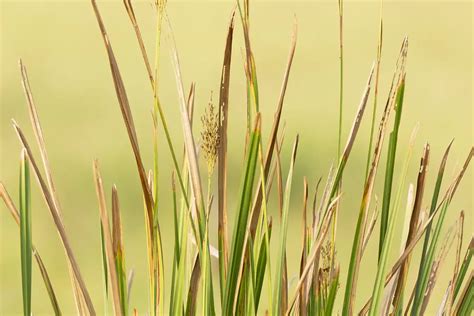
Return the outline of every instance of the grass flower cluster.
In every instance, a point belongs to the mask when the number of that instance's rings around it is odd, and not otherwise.
[[[445,170],[451,148],[449,143],[438,168],[433,192],[426,190],[431,152],[429,143],[425,145],[419,166],[416,184],[410,186],[407,194],[405,183],[411,162],[417,129],[413,130],[409,144],[400,144],[398,137],[403,117],[408,39],[403,39],[381,117],[377,118],[380,61],[382,57],[382,16],[375,61],[369,72],[347,140],[342,139],[342,121],[344,105],[343,1],[339,0],[340,86],[337,164],[329,170],[326,181],[311,184],[304,177],[300,264],[296,282],[290,286],[287,257],[289,214],[295,214],[292,191],[299,141],[298,135],[292,141],[291,157],[282,157],[281,149],[286,143],[281,122],[285,96],[297,42],[297,27],[295,23],[277,106],[274,113],[262,113],[259,106],[259,87],[250,34],[250,6],[248,0],[239,0],[229,22],[225,44],[218,102],[214,105],[212,96],[202,118],[200,137],[193,132],[194,84],[186,93],[170,21],[166,13],[166,1],[156,0],[156,51],[151,62],[130,0],[124,1],[151,86],[154,140],[153,167],[145,166],[126,90],[116,58],[96,1],[91,0],[106,52],[119,106],[135,160],[142,193],[147,247],[147,262],[149,286],[149,308],[138,311],[130,300],[134,272],[126,269],[126,240],[123,236],[119,192],[113,185],[109,204],[98,161],[93,161],[93,171],[98,202],[105,306],[111,305],[113,315],[263,315],[354,315],[423,315],[429,303],[438,305],[438,315],[470,315],[474,307],[474,288],[471,262],[474,245],[472,238],[467,248],[462,245],[464,229],[464,211],[455,223],[446,223],[446,215],[457,190],[473,156],[473,147],[469,148],[465,161],[453,179],[445,180]],[[12,200],[4,184],[0,182],[0,195],[20,228],[22,292],[24,315],[31,315],[31,282],[44,282],[55,316],[63,313],[47,270],[33,241],[31,214],[35,207],[30,198],[30,173],[37,182],[46,202],[63,247],[70,272],[71,290],[79,315],[97,315],[94,303],[101,298],[90,297],[62,218],[62,209],[56,191],[40,122],[25,66],[20,60],[20,71],[34,135],[41,156],[36,156],[31,149],[32,143],[14,120],[13,126],[21,144],[19,204]],[[339,263],[336,233],[337,220],[345,190],[342,179],[371,96],[374,100],[366,173],[349,261]],[[240,21],[243,30],[247,104],[245,148],[240,190],[232,193],[227,191],[229,99],[233,38],[236,21]],[[159,58],[162,32],[169,42],[178,95],[184,150],[181,158],[168,129],[168,118],[160,101],[159,86]],[[355,306],[361,262],[368,243],[379,221],[380,227],[378,259],[371,263],[376,274],[371,294],[362,308]],[[432,303],[430,299],[444,260],[453,244],[456,254],[454,271],[442,301]],[[173,207],[174,253],[163,253],[161,230],[162,221],[160,203],[161,199],[171,199]],[[162,128],[173,163],[173,170],[163,170],[158,163],[158,134]],[[158,196],[158,173],[172,173],[172,196]],[[217,249],[210,244],[210,209],[217,209]],[[384,169],[382,198],[379,211],[374,189],[379,169]],[[262,116],[273,115],[273,123],[266,139],[262,135]],[[403,165],[398,166],[396,156],[401,146],[408,150]],[[277,201],[278,219],[271,219],[268,209],[272,200]],[[165,284],[164,265],[171,267],[171,283]],[[32,276],[33,256],[43,280]],[[393,263],[388,256],[394,247],[401,250]],[[412,256],[414,248],[421,248],[421,260],[415,261]],[[395,222],[403,216],[403,232],[397,232]],[[416,282],[408,282],[408,272],[417,271]],[[237,201],[235,209],[228,209],[228,199]],[[394,234],[402,234],[401,246],[394,241]],[[346,279],[340,276],[341,265],[348,270]],[[288,170],[282,170],[282,160],[289,160]],[[314,185],[317,189],[312,198],[308,188]],[[207,171],[200,170],[200,160],[206,163]],[[228,215],[232,218],[233,227],[228,227]],[[210,181],[217,171],[217,183]],[[278,253],[271,254],[272,244]],[[207,180],[207,191],[201,184]],[[342,304],[336,306],[338,296]]]

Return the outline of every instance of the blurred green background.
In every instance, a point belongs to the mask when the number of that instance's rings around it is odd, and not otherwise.
[[[132,153],[117,102],[105,50],[91,6],[88,1],[1,1],[1,80],[0,103],[1,179],[16,202],[18,198],[19,144],[9,120],[15,118],[33,145],[34,139],[22,90],[17,61],[21,57],[28,68],[30,80],[42,124],[67,231],[97,310],[102,315],[103,305],[98,206],[92,177],[92,160],[99,158],[106,187],[117,184],[121,201],[127,266],[136,270],[130,304],[144,315],[148,306],[145,232],[140,186]],[[336,155],[338,111],[338,24],[337,1],[256,1],[251,4],[251,38],[257,65],[263,120],[264,136],[268,135],[277,101],[288,52],[294,16],[298,20],[298,42],[283,112],[287,135],[282,154],[286,174],[291,146],[296,133],[301,134],[290,216],[288,251],[290,286],[294,287],[299,264],[301,237],[301,209],[303,176],[307,176],[313,191],[317,179],[325,176]],[[398,171],[404,158],[409,135],[417,122],[421,123],[409,175],[409,182],[414,183],[424,142],[431,144],[431,162],[424,204],[428,205],[442,153],[451,139],[456,138],[448,163],[445,185],[461,166],[473,142],[473,45],[473,5],[471,1],[388,1],[384,5],[384,38],[381,69],[379,109],[383,107],[400,45],[405,34],[409,36],[406,100],[399,140]],[[174,30],[186,88],[196,81],[196,114],[195,135],[199,139],[201,116],[212,91],[217,102],[226,31],[234,1],[178,1],[168,0],[168,11]],[[151,169],[152,157],[152,95],[133,31],[121,1],[98,1],[127,89],[146,166]],[[347,135],[371,65],[376,56],[379,10],[379,1],[348,1],[345,5],[345,45],[344,140]],[[339,217],[337,243],[342,275],[338,303],[342,297],[363,182],[373,101],[371,96],[364,120],[347,167],[344,179],[344,195]],[[244,48],[241,26],[237,20],[234,40],[230,97],[229,154],[230,158],[229,219],[233,219],[242,166],[245,120],[245,80],[243,68]],[[33,239],[48,268],[64,314],[74,314],[74,304],[63,250],[44,201],[35,183],[33,191]],[[22,314],[19,229],[1,202],[0,295],[0,315]],[[163,234],[166,271],[170,271],[173,249],[170,178],[172,168],[167,144],[160,138],[160,217]],[[166,41],[162,41],[160,95],[176,147],[181,148],[181,130],[176,89]],[[452,204],[445,226],[451,225],[463,209],[466,213],[464,243],[472,237],[473,175],[472,166],[467,173]],[[362,262],[356,305],[358,310],[370,294],[375,276],[378,233],[377,228]],[[155,15],[151,1],[134,1],[136,13],[150,56],[153,56]],[[35,265],[33,287],[33,310],[36,315],[46,315],[52,312],[39,272]],[[454,252],[449,252],[429,308],[429,314],[436,310],[453,269]],[[385,159],[383,155],[375,193],[381,197]],[[217,216],[213,209],[212,232],[215,241],[217,233]],[[401,233],[397,235],[391,263],[398,253]],[[419,256],[416,250],[412,265],[418,265]],[[401,214],[397,232],[401,232]],[[276,208],[269,211],[276,216]]]

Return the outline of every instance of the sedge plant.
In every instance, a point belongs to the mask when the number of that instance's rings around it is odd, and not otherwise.
[[[295,22],[275,113],[264,113],[260,104],[259,84],[251,37],[251,9],[249,0],[239,0],[231,14],[223,47],[224,52],[218,99],[216,103],[211,100],[201,120],[201,133],[194,133],[194,83],[186,94],[177,47],[164,0],[156,0],[154,9],[156,16],[154,65],[150,59],[131,0],[124,0],[124,6],[134,30],[152,92],[150,107],[152,112],[153,154],[151,167],[145,164],[124,81],[98,3],[91,1],[106,51],[104,62],[109,64],[118,103],[135,161],[143,200],[137,203],[143,207],[146,238],[149,306],[137,308],[129,297],[133,286],[133,272],[126,267],[126,238],[122,230],[122,214],[117,187],[105,188],[98,161],[93,161],[94,186],[96,190],[100,230],[97,234],[101,247],[102,263],[104,312],[116,315],[146,314],[151,315],[334,315],[367,315],[422,315],[429,304],[438,304],[438,314],[469,315],[472,311],[474,290],[472,269],[473,241],[463,248],[464,209],[451,230],[444,234],[447,218],[451,203],[473,156],[473,147],[469,148],[467,158],[453,180],[445,184],[445,170],[452,144],[447,147],[437,174],[433,192],[424,189],[430,172],[427,167],[430,155],[429,144],[424,147],[416,187],[410,185],[409,195],[405,196],[410,160],[415,148],[414,135],[406,147],[408,154],[403,166],[398,166],[396,156],[403,143],[398,136],[404,127],[402,112],[409,111],[410,101],[405,98],[405,89],[410,87],[406,69],[408,38],[403,39],[382,115],[377,119],[377,105],[380,100],[379,79],[382,43],[382,16],[380,17],[378,42],[374,65],[369,69],[367,81],[362,88],[362,96],[344,145],[343,138],[344,73],[343,54],[343,1],[339,0],[339,126],[337,132],[337,162],[329,170],[324,187],[320,180],[313,184],[305,176],[303,184],[294,181],[299,143],[297,134],[289,158],[283,155],[285,133],[281,122],[284,111],[285,97],[297,44],[297,26]],[[30,148],[33,143],[14,120],[13,127],[21,144],[19,204],[12,200],[4,184],[0,182],[0,194],[8,210],[19,226],[21,258],[22,296],[24,316],[33,314],[31,282],[44,282],[54,315],[61,315],[63,311],[45,265],[33,244],[30,173],[34,176],[44,197],[66,255],[72,293],[78,315],[96,315],[99,298],[91,297],[83,277],[62,218],[62,208],[55,188],[42,128],[25,66],[20,60],[20,74],[39,156]],[[342,180],[362,123],[368,108],[370,94],[374,92],[367,166],[349,262],[338,262],[336,236],[337,215],[345,211],[340,202],[346,194]],[[244,70],[246,85],[245,153],[242,165],[240,190],[228,192],[228,144],[236,136],[228,134],[232,57],[234,32],[239,22],[242,29],[244,44]],[[168,43],[178,95],[179,118],[184,146],[181,157],[168,128],[170,120],[160,99],[159,78],[162,34]],[[380,223],[379,257],[372,263],[376,276],[371,293],[363,306],[357,306],[359,272],[366,248],[378,220],[377,199],[374,192],[382,154],[386,156]],[[301,262],[296,272],[287,264],[288,230],[291,218],[297,211],[292,187],[303,185]],[[454,271],[442,302],[429,301],[442,263],[453,241],[457,241]],[[160,226],[164,223],[162,199],[172,200],[173,253],[164,253]],[[162,130],[173,165],[172,170],[161,169],[158,157],[167,151],[160,147],[158,135]],[[172,174],[171,196],[159,195],[159,174]],[[389,254],[391,249],[398,246],[393,238],[397,230],[404,231],[400,254],[392,263]],[[212,223],[209,219],[213,209],[217,210],[217,249],[211,243]],[[273,117],[270,133],[263,133],[263,117]],[[274,220],[270,215],[273,200],[278,203],[279,218]],[[405,227],[397,227],[397,221],[405,205]],[[171,267],[171,283],[165,284],[165,264]],[[392,194],[395,175],[401,170],[397,193]],[[406,275],[414,269],[417,273],[416,281],[411,284]],[[41,280],[32,272],[33,256],[40,272]],[[421,261],[411,254],[417,248],[421,249]],[[229,200],[236,200],[235,209],[229,209]],[[283,170],[283,161],[289,163],[288,171]],[[344,279],[340,269],[348,269]],[[383,145],[388,135],[388,149]],[[278,252],[271,253],[273,244]],[[288,280],[296,273],[295,281]]]

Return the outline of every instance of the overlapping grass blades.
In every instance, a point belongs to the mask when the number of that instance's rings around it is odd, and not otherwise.
[[[240,266],[244,256],[244,242],[248,220],[250,215],[253,186],[256,171],[258,152],[258,146],[260,141],[261,133],[260,117],[258,116],[250,138],[242,181],[240,192],[240,199],[235,221],[232,237],[228,267],[228,272],[223,305],[223,314],[231,316],[234,312],[235,304],[234,299],[236,296],[236,291],[239,274]]]
[[[273,312],[277,315],[282,314],[282,310],[285,310],[287,306],[286,302],[285,293],[288,291],[287,286],[287,277],[285,272],[286,268],[286,245],[287,241],[288,219],[289,214],[290,200],[293,177],[294,168],[298,145],[298,135],[293,146],[291,159],[283,200],[283,204],[281,220],[281,227],[277,259],[276,271],[274,280],[275,282],[273,293]]]
[[[422,314],[426,312],[441,266],[451,245],[457,240],[455,269],[439,308],[440,313],[468,314],[472,310],[473,276],[469,272],[473,251],[472,240],[461,259],[464,211],[443,237],[443,231],[452,199],[467,169],[473,154],[472,147],[464,165],[441,199],[440,193],[450,145],[446,151],[439,169],[429,211],[425,214],[423,200],[430,150],[426,145],[422,158],[415,190],[410,186],[403,237],[399,257],[392,265],[388,259],[389,248],[393,248],[393,237],[405,187],[404,183],[409,169],[408,158],[403,167],[396,197],[392,199],[393,176],[397,170],[395,166],[405,89],[405,63],[408,41],[404,39],[380,123],[377,138],[373,138],[376,113],[383,29],[380,15],[377,59],[369,74],[345,147],[341,147],[344,87],[343,66],[343,1],[339,0],[339,50],[340,54],[338,159],[336,167],[329,170],[327,182],[317,205],[317,187],[312,208],[308,206],[310,183],[304,178],[301,258],[295,287],[290,281],[295,272],[287,264],[287,238],[294,202],[290,204],[298,137],[293,146],[285,189],[283,185],[282,151],[284,132],[280,127],[283,105],[296,46],[296,22],[292,35],[290,49],[277,105],[267,143],[262,142],[262,124],[265,113],[261,113],[260,101],[255,60],[250,35],[250,4],[248,0],[236,1],[243,32],[244,60],[247,100],[247,125],[244,165],[231,239],[227,235],[227,208],[232,194],[228,189],[228,135],[231,69],[235,7],[232,11],[228,26],[220,82],[219,104],[216,119],[211,115],[209,135],[217,140],[212,165],[208,160],[207,191],[202,186],[201,160],[197,146],[199,142],[193,130],[195,87],[194,82],[186,96],[177,50],[164,0],[156,0],[155,64],[150,63],[131,0],[124,0],[124,5],[135,33],[152,91],[153,154],[152,171],[146,167],[141,153],[129,102],[115,56],[95,0],[91,0],[105,46],[119,105],[137,166],[144,203],[145,230],[147,242],[150,304],[147,313],[151,315],[238,315],[333,315],[342,308],[342,315],[354,315],[359,270],[364,252],[375,230],[378,215],[377,198],[373,196],[380,159],[391,112],[395,110],[394,126],[389,139],[381,216],[380,257],[370,264],[377,265],[377,273],[372,293],[359,314]],[[38,181],[66,252],[78,314],[95,315],[95,311],[76,262],[62,222],[61,209],[53,181],[43,136],[24,65],[20,63],[23,87],[28,101],[29,111],[44,170],[39,169],[25,135],[14,121],[14,128],[23,147],[20,186],[20,213],[15,206],[1,182],[0,193],[15,220],[20,224],[24,314],[31,315],[32,254],[37,262],[56,315],[61,313],[46,269],[31,239],[31,215],[28,205],[29,182],[27,178],[29,164]],[[126,273],[124,240],[117,188],[112,186],[110,220],[101,176],[95,160],[94,177],[99,203],[105,306],[110,292],[115,315],[141,314],[130,301],[133,272],[127,280]],[[335,255],[337,215],[346,216],[339,203],[345,191],[341,184],[348,160],[355,143],[370,94],[374,76],[375,86],[367,168],[350,261],[339,263]],[[184,144],[181,165],[178,160],[158,94],[159,60],[161,44],[162,21],[165,27],[176,84]],[[160,175],[172,173],[171,189],[174,248],[172,254],[163,253],[160,228],[162,209],[158,186]],[[414,260],[410,254],[425,235],[417,282],[409,301],[403,302],[411,285],[407,276]],[[161,170],[157,160],[161,151],[158,126],[161,122],[175,170]],[[210,228],[213,205],[213,192],[217,192],[217,251],[210,243],[214,229]],[[273,207],[272,185],[277,182],[276,198],[279,214],[278,227],[274,227],[270,213]],[[165,288],[164,261],[165,257],[172,257],[171,285]],[[345,264],[349,266],[346,282],[340,283],[340,271]],[[275,243],[278,252],[271,254],[272,231],[278,233]],[[336,305],[339,288],[343,288],[344,300],[341,307]],[[217,160],[217,188],[212,181],[213,166]],[[214,276],[218,270],[218,290],[214,291]],[[413,139],[406,148],[411,156]],[[260,303],[265,293],[269,303]],[[169,296],[169,310],[165,305]],[[308,212],[313,220],[308,222]],[[220,296],[220,306],[215,298]]]
[[[32,243],[31,250],[41,274],[44,283],[55,315],[61,315],[61,310],[59,306],[55,292],[49,276],[49,274],[38,251]],[[20,214],[3,184],[0,181],[0,195],[4,202],[18,226],[20,227]]]

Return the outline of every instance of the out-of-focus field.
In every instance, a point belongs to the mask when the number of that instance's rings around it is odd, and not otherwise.
[[[99,158],[106,187],[117,184],[121,201],[127,266],[136,270],[130,303],[142,314],[148,309],[146,257],[143,206],[135,163],[120,113],[103,44],[92,9],[88,1],[2,1],[0,34],[1,56],[0,124],[1,160],[0,178],[17,202],[20,146],[9,120],[15,118],[33,145],[34,139],[21,86],[17,62],[20,56],[27,66],[63,211],[65,225],[99,315],[103,312],[102,277],[98,208],[92,176],[92,160]],[[335,1],[261,1],[251,5],[251,33],[258,74],[263,120],[264,135],[268,134],[277,102],[288,51],[294,15],[298,22],[298,42],[283,113],[286,124],[286,137],[283,152],[283,168],[287,169],[292,140],[298,132],[301,138],[290,216],[288,252],[290,282],[292,287],[299,268],[302,188],[304,174],[309,177],[312,191],[317,179],[325,176],[336,155],[338,111],[338,26],[337,5]],[[406,34],[410,39],[408,59],[406,96],[400,136],[395,188],[409,135],[418,121],[420,125],[408,180],[414,184],[424,142],[430,142],[432,154],[424,205],[429,203],[437,169],[444,149],[454,136],[455,140],[449,159],[444,187],[460,167],[473,141],[473,2],[418,2],[392,1],[384,4],[384,33],[379,110],[383,107],[401,41]],[[167,8],[173,25],[186,87],[196,81],[196,105],[195,136],[200,134],[200,117],[212,91],[217,102],[226,32],[233,1],[170,1]],[[128,93],[146,166],[152,167],[152,95],[133,31],[121,1],[99,1],[100,6]],[[345,4],[345,48],[344,138],[348,134],[370,67],[376,55],[379,9],[378,1],[356,1]],[[372,95],[344,177],[344,194],[337,231],[338,260],[341,264],[341,290],[344,286],[364,177],[372,104]],[[241,25],[237,19],[234,41],[230,99],[230,154],[229,219],[233,219],[242,166],[246,106],[243,64],[244,49]],[[74,306],[65,258],[51,218],[35,181],[33,196],[33,238],[44,259],[64,313],[74,314]],[[0,315],[22,314],[19,229],[2,203],[0,209]],[[172,168],[168,149],[163,137],[160,141],[160,217],[163,236],[166,270],[171,272],[173,242],[170,176]],[[182,136],[174,78],[170,62],[167,43],[164,38],[161,53],[160,95],[176,146],[180,149]],[[461,210],[466,212],[464,242],[472,237],[473,174],[471,165],[450,208],[446,226],[453,223]],[[377,229],[362,262],[356,306],[358,310],[370,294],[375,276],[378,235]],[[149,53],[153,57],[154,43],[154,11],[151,1],[136,1],[136,12]],[[33,310],[36,315],[50,315],[51,308],[36,265],[33,274]],[[444,264],[432,302],[440,302],[453,269],[454,255],[452,250]],[[383,155],[376,194],[381,197],[385,159]],[[391,263],[399,250],[398,243],[401,233],[397,233]],[[212,233],[217,236],[217,216],[214,212]],[[418,266],[419,252],[415,251],[412,264]],[[397,232],[401,232],[401,221],[405,207],[403,203]],[[340,289],[336,305],[344,295]],[[429,314],[439,306],[431,304]],[[271,214],[278,214],[273,206]]]

